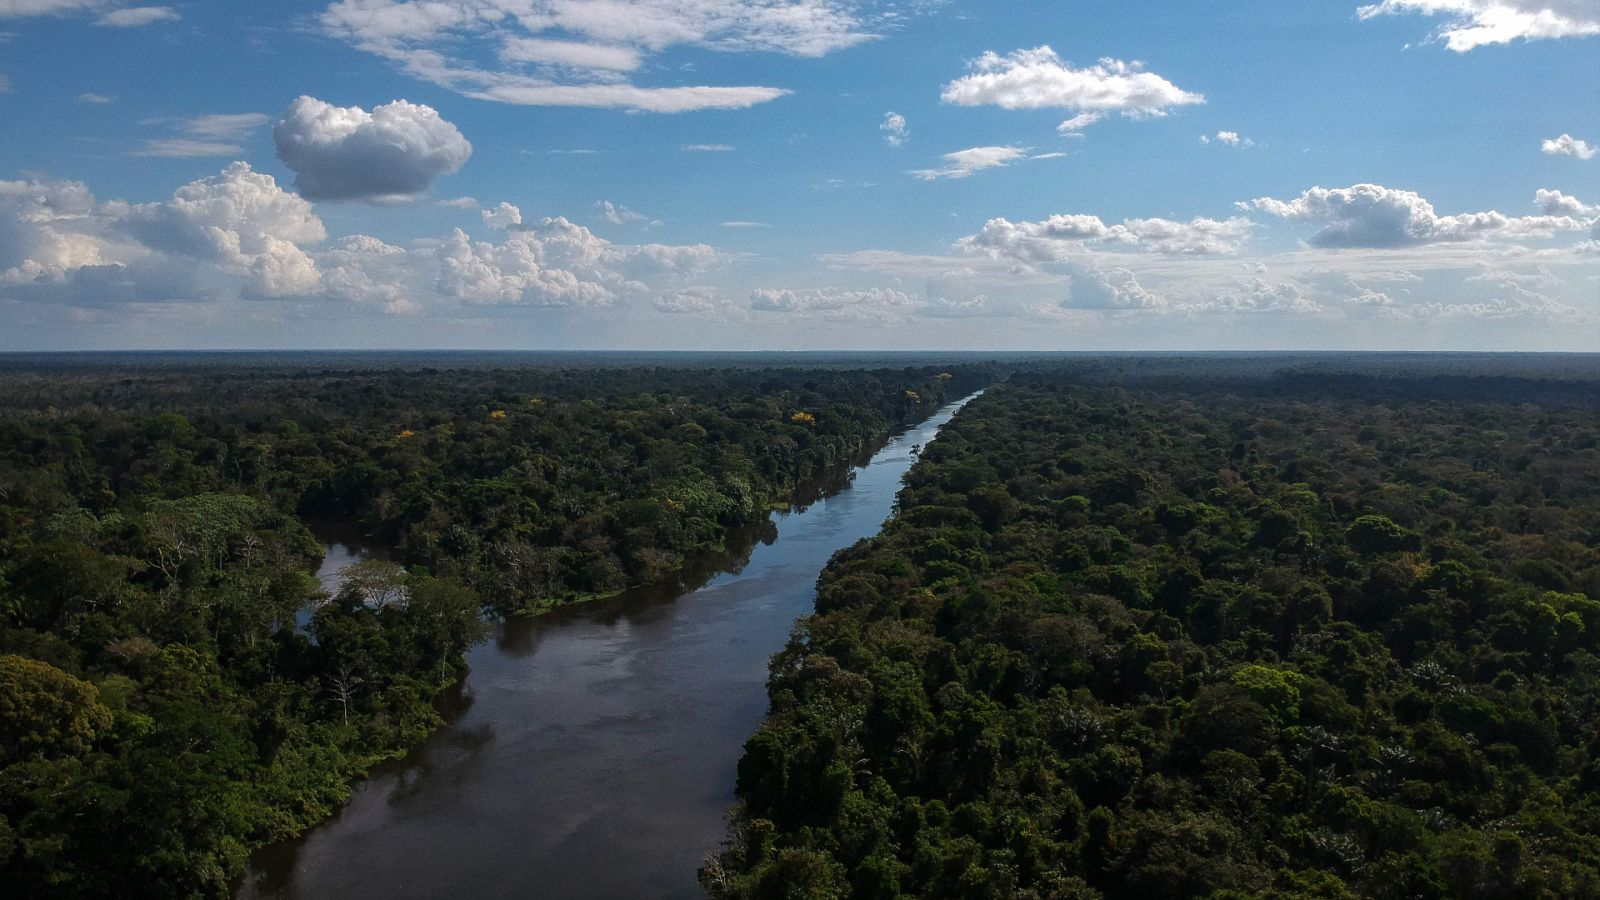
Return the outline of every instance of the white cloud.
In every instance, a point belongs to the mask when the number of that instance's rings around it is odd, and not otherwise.
[[[99,105],[109,104],[114,102],[115,98],[107,95],[89,92],[78,94],[78,101],[84,103]]]
[[[901,147],[909,138],[909,130],[907,122],[904,116],[891,111],[886,113],[879,127],[886,143],[893,147]]]
[[[461,93],[472,98],[516,105],[618,108],[645,112],[676,113],[708,109],[742,109],[773,100],[792,93],[785,89],[761,87],[677,87],[643,88],[628,84],[557,84],[507,76],[498,76],[483,82],[482,87],[462,88]]]
[[[1077,137],[1082,136],[1082,131],[1090,125],[1094,124],[1104,118],[1105,112],[1082,112],[1060,123],[1057,127],[1058,134],[1068,137]]]
[[[992,168],[1003,167],[1026,157],[1026,152],[1023,148],[1012,146],[987,146],[971,148],[941,155],[945,162],[943,166],[933,169],[911,170],[908,174],[922,180],[933,180],[957,178],[965,178],[977,172]]]
[[[0,0],[0,19],[63,14],[88,10],[105,5],[103,0]]]
[[[580,69],[592,69],[625,72],[637,69],[641,63],[641,52],[634,48],[579,42],[520,37],[508,37],[501,43],[500,58],[510,61],[552,64]]]
[[[465,209],[478,209],[480,205],[476,198],[469,196],[463,196],[454,198],[443,199],[437,200],[437,205],[447,207]]]
[[[679,150],[683,152],[732,152],[738,148],[727,144],[705,143],[700,144],[685,144],[679,146]]]
[[[671,292],[657,297],[653,301],[655,308],[662,312],[672,314],[698,314],[702,315],[720,312],[722,305],[714,289],[702,287],[694,287]]]
[[[1535,194],[1535,204],[1548,216],[1584,217],[1600,215],[1600,205],[1591,205],[1585,204],[1576,198],[1565,194],[1558,190],[1546,189],[1538,189]]]
[[[1528,40],[1600,35],[1600,6],[1590,0],[1382,0],[1359,8],[1356,15],[1364,20],[1383,15],[1407,14],[1440,15],[1450,17],[1436,34],[1452,51],[1465,52],[1480,46],[1508,43],[1518,39]]]
[[[501,245],[472,241],[459,229],[436,251],[439,267],[437,288],[441,294],[475,306],[521,305],[526,306],[573,306],[610,304],[615,295],[604,283],[582,279],[574,272],[541,264],[539,243],[514,235]]]
[[[1063,305],[1071,308],[1108,310],[1115,309],[1157,309],[1166,305],[1165,301],[1142,286],[1132,271],[1124,267],[1101,269],[1091,264],[1082,262],[1068,265],[1068,276],[1070,280],[1069,294]]]
[[[164,6],[137,7],[118,9],[105,13],[97,19],[95,24],[104,27],[131,28],[141,27],[164,21],[177,21],[182,18],[173,8]]]
[[[521,225],[523,220],[520,208],[507,202],[502,201],[495,208],[482,210],[481,217],[485,225],[490,228],[500,230],[509,230],[516,226]]]
[[[429,106],[399,100],[373,108],[370,113],[358,107],[337,107],[308,96],[301,96],[292,103],[273,131],[279,159],[296,172],[296,187],[302,195],[315,200],[363,200],[385,202],[408,199],[428,191],[439,176],[458,171],[471,155],[472,147],[460,131]]]
[[[970,64],[972,72],[943,86],[941,101],[961,105],[994,105],[1007,109],[1061,108],[1077,111],[1075,116],[1062,123],[1058,130],[1065,134],[1074,134],[1111,111],[1135,118],[1164,116],[1174,107],[1205,102],[1202,95],[1185,91],[1157,74],[1145,71],[1141,62],[1102,58],[1097,64],[1077,69],[1060,58],[1049,46],[1042,46],[1028,50],[1017,50],[1003,57],[991,51]]]
[[[695,276],[722,262],[722,255],[707,245],[615,245],[558,216],[512,232],[499,244],[472,241],[459,229],[435,251],[438,262],[437,291],[470,306],[581,306],[610,305],[622,294],[648,295],[652,291],[641,278],[670,279]]]
[[[173,124],[182,136],[164,139],[148,139],[137,149],[131,155],[149,157],[214,157],[239,155],[243,152],[239,142],[251,132],[269,123],[271,117],[258,113],[212,114],[177,120]],[[152,120],[158,122],[172,120]]]
[[[642,223],[649,225],[660,225],[661,222],[620,204],[616,204],[608,200],[603,200],[596,203],[595,207],[600,218],[609,223],[615,225],[633,224]]]
[[[55,181],[0,181],[0,284],[15,284],[41,277],[58,277],[69,269],[108,264],[121,261],[127,257],[102,219],[94,215],[96,204],[87,186],[79,182]]]
[[[1525,319],[1571,319],[1577,313],[1574,308],[1537,294],[1528,296],[1496,296],[1480,302],[1435,301],[1405,306],[1394,306],[1380,310],[1385,317],[1396,319]]]
[[[1221,291],[1197,302],[1177,305],[1180,311],[1218,313],[1317,313],[1321,308],[1306,295],[1299,285],[1291,281],[1274,281],[1259,277],[1249,277],[1231,290]]]
[[[189,138],[147,139],[139,148],[131,151],[131,155],[145,157],[185,158],[194,157],[221,157],[238,155],[242,149],[239,145],[231,142],[197,140]]]
[[[1234,131],[1220,130],[1214,136],[1202,134],[1198,140],[1203,144],[1215,143],[1238,148],[1245,148],[1254,146],[1255,142],[1247,137],[1243,137]]]
[[[1580,228],[1583,224],[1566,215],[1514,217],[1495,211],[1439,216],[1427,200],[1413,192],[1371,184],[1359,184],[1344,188],[1313,187],[1288,202],[1266,197],[1238,204],[1243,209],[1253,209],[1292,221],[1322,225],[1307,243],[1318,248],[1400,248],[1435,243],[1495,239],[1519,239],[1547,237],[1555,233]]]
[[[1588,160],[1594,158],[1597,153],[1597,148],[1590,146],[1586,141],[1574,138],[1569,134],[1564,133],[1557,138],[1544,140],[1541,145],[1541,152],[1547,155],[1566,155],[1582,160]]]
[[[279,188],[274,180],[239,161],[215,176],[181,186],[169,200],[135,205],[120,202],[97,204],[84,185],[73,182],[0,182],[0,294],[26,299],[55,300],[81,305],[204,299],[221,279],[238,283],[246,294],[268,296],[305,290],[316,284],[315,267],[305,248],[325,239],[324,226],[304,200]]]
[[[740,220],[728,220],[720,223],[720,227],[735,229],[763,229],[773,227],[768,223],[756,221]]]
[[[271,176],[253,171],[247,163],[235,162],[218,174],[180,187],[169,201],[132,206],[127,215],[127,226],[146,248],[215,263],[235,274],[248,275],[250,289],[267,296],[295,293],[310,289],[316,282],[315,266],[303,247],[321,242],[327,236],[323,225],[306,200],[280,189]]]
[[[360,233],[328,242],[325,226],[305,199],[280,187],[274,179],[238,161],[214,176],[183,185],[168,201],[133,205],[117,201],[98,204],[83,184],[57,181],[0,181],[0,300],[29,301],[79,307],[239,298],[352,303],[395,314],[429,310],[459,315],[479,306],[606,306],[624,298],[649,298],[684,288],[682,283],[726,262],[724,255],[708,245],[614,244],[560,217],[522,225],[520,211],[508,203],[485,212],[486,222],[506,230],[500,241],[474,241],[458,229],[443,239],[415,241],[408,250]]]
[[[543,0],[341,0],[328,6],[318,19],[325,32],[399,65],[408,74],[472,97],[517,104],[614,107],[657,112],[746,107],[784,96],[788,90],[764,86],[637,85],[626,80],[653,56],[670,47],[686,45],[724,52],[764,52],[814,58],[873,39],[879,26],[888,27],[908,13],[901,5],[834,0]],[[491,69],[480,61],[493,57],[500,65]]]
[[[827,287],[807,289],[759,289],[751,292],[749,305],[751,310],[759,312],[797,314],[833,319],[856,320],[877,320],[901,318],[914,312],[922,303],[916,298],[900,290],[887,288],[850,289]]]
[[[957,241],[957,249],[963,252],[1013,260],[1028,265],[1064,262],[1082,255],[1089,245],[1180,255],[1227,254],[1236,252],[1253,227],[1248,220],[1240,217],[1221,220],[1198,217],[1186,222],[1158,218],[1132,219],[1109,225],[1096,216],[1057,214],[1040,221],[1013,222],[1004,218],[991,219],[976,233]]]
[[[180,122],[179,129],[192,136],[229,140],[239,140],[252,131],[270,123],[271,119],[268,115],[260,113],[244,113],[242,114],[211,114],[185,119]]]

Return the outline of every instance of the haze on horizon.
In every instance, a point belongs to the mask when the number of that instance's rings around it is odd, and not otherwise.
[[[1007,349],[1343,349],[1600,350],[1600,0],[1334,0],[1133,6],[1117,3],[800,0],[459,0],[449,4],[376,0],[141,6],[119,0],[0,0],[0,350],[230,348]]]

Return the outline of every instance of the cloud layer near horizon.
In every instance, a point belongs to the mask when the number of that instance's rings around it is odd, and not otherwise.
[[[658,288],[721,264],[724,256],[707,245],[614,244],[565,219],[554,216],[525,227],[518,209],[507,203],[483,214],[488,225],[505,233],[498,241],[472,240],[460,228],[443,237],[401,247],[358,233],[331,240],[310,202],[239,161],[212,176],[181,186],[169,200],[153,203],[97,202],[85,184],[61,181],[0,181],[0,299],[100,308],[125,303],[168,303],[236,299],[335,302],[394,312],[440,311],[459,307],[604,305]]]

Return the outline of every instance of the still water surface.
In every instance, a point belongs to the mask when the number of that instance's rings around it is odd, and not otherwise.
[[[498,626],[494,638],[469,652],[470,675],[446,699],[448,724],[406,759],[376,770],[337,817],[295,840],[264,849],[254,859],[239,898],[669,898],[701,896],[694,871],[722,839],[741,746],[766,714],[765,680],[768,657],[784,645],[796,618],[812,611],[815,579],[834,552],[878,531],[916,454],[965,401],[960,401],[894,439],[823,499],[780,516],[745,536],[745,546],[695,577],[697,588],[644,590]]]

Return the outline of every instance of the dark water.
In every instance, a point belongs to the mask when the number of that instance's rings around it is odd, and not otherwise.
[[[354,523],[310,522],[311,529],[323,541],[325,555],[315,574],[322,592],[330,596],[338,592],[345,568],[367,558],[388,558],[386,548],[372,544]],[[296,612],[296,628],[302,631],[306,629],[318,606],[313,601]]]
[[[959,407],[957,403],[889,443],[829,497],[781,516],[746,537],[750,551],[741,568],[740,551],[716,564],[731,568],[691,591],[645,591],[506,625],[469,655],[470,673],[459,693],[448,698],[451,722],[408,759],[373,773],[338,817],[296,840],[258,852],[239,897],[374,898],[624,898],[700,896],[694,871],[722,840],[740,748],[766,713],[765,679],[768,657],[784,645],[796,618],[812,611],[815,580],[832,553],[881,528],[917,446],[927,443]]]

